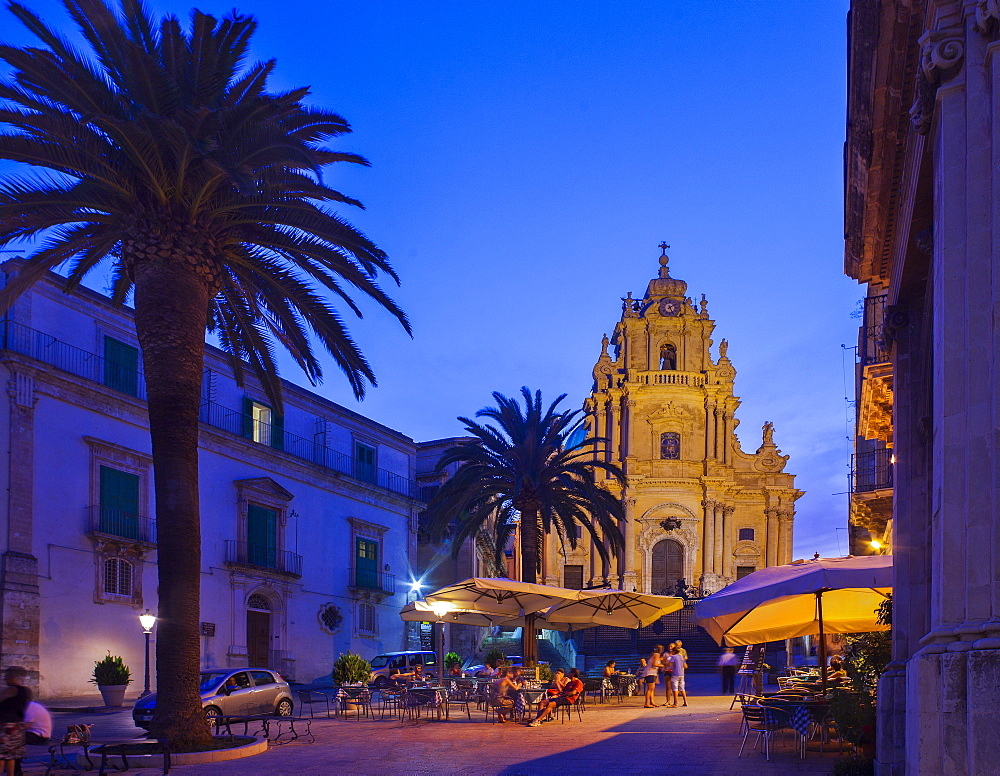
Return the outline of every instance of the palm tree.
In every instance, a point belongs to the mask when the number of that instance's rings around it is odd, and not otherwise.
[[[595,453],[605,439],[589,438],[575,446],[566,443],[580,425],[580,411],[557,411],[564,393],[544,409],[541,394],[523,387],[524,409],[516,399],[494,392],[495,407],[480,409],[475,416],[491,419],[495,424],[481,424],[464,417],[459,418],[475,441],[462,443],[445,451],[438,464],[438,471],[456,462],[460,466],[427,506],[431,537],[438,539],[450,534],[453,554],[457,556],[462,543],[484,529],[492,531],[498,559],[515,528],[519,527],[522,581],[536,583],[542,542],[548,533],[554,532],[574,549],[582,526],[593,539],[595,548],[603,560],[620,553],[625,544],[620,527],[625,518],[622,502],[598,484],[595,472],[602,470],[624,484],[624,475],[616,465],[597,459]]]
[[[375,282],[380,271],[398,282],[382,250],[330,210],[328,203],[360,204],[323,184],[320,171],[331,162],[367,163],[362,157],[327,149],[321,143],[351,131],[340,115],[301,104],[309,90],[267,91],[274,60],[245,66],[255,19],[233,12],[221,20],[194,10],[187,31],[175,17],[152,18],[138,0],[123,0],[120,14],[100,0],[63,0],[86,44],[84,55],[27,8],[11,3],[10,11],[42,44],[31,48],[0,47],[11,74],[0,82],[0,122],[11,128],[0,137],[0,157],[47,171],[0,182],[0,244],[41,239],[0,297],[3,308],[49,271],[66,265],[70,291],[98,266],[111,266],[114,300],[123,303],[133,292],[136,328],[146,374],[158,527],[159,629],[156,652],[158,699],[153,731],[179,749],[207,738],[198,689],[199,639],[200,520],[198,494],[198,416],[206,330],[214,332],[231,357],[239,381],[253,371],[279,408],[281,391],[273,354],[277,344],[286,349],[314,384],[323,377],[310,334],[329,352],[360,398],[375,376],[328,297],[334,297],[360,317],[349,288],[372,299],[410,330],[404,314]]]

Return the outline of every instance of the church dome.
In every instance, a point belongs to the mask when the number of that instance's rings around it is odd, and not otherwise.
[[[649,283],[646,294],[647,298],[668,296],[682,299],[686,297],[687,283],[682,280],[672,278],[669,273],[668,265],[669,259],[664,248],[662,254],[659,258],[660,268],[658,278],[652,279]]]

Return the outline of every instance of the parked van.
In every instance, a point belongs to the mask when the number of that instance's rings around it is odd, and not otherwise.
[[[388,684],[388,678],[394,669],[398,669],[402,673],[411,673],[416,665],[425,667],[425,675],[432,678],[436,678],[436,654],[432,651],[404,651],[381,654],[370,660],[372,671],[370,681],[377,688],[381,689]]]

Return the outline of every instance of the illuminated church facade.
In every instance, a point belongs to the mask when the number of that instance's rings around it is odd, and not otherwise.
[[[719,342],[717,359],[711,355],[715,322],[710,318],[705,297],[696,305],[688,295],[686,282],[670,277],[665,243],[658,276],[650,281],[643,299],[623,298],[622,316],[609,340],[605,335],[593,375],[593,389],[585,404],[590,435],[608,439],[601,454],[624,471],[628,480],[624,488],[611,478],[605,486],[623,498],[626,513],[624,554],[605,565],[586,536],[575,548],[550,546],[547,553],[546,582],[574,587],[606,583],[646,593],[673,594],[682,586],[712,592],[757,569],[791,561],[796,499],[803,495],[785,469],[788,458],[775,446],[772,423],[763,425],[761,444],[754,453],[744,453],[736,434],[739,399],[734,393],[735,369],[728,356],[726,339]]]

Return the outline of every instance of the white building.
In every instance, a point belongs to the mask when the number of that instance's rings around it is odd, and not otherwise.
[[[303,682],[328,674],[337,655],[349,649],[369,658],[380,651],[404,648],[404,629],[397,613],[405,599],[416,534],[415,446],[412,439],[292,384],[284,384],[285,417],[276,416],[258,386],[237,387],[224,353],[210,347],[206,357],[200,452],[202,528],[202,658],[204,666],[267,665]],[[147,608],[156,613],[157,560],[151,460],[141,364],[130,311],[87,289],[66,295],[54,274],[22,298],[1,325],[0,360],[10,399],[0,414],[2,504],[0,508],[0,608],[0,663],[37,670],[40,693],[47,697],[88,692],[92,664],[109,652],[122,655],[141,683],[144,639],[136,616]]]

